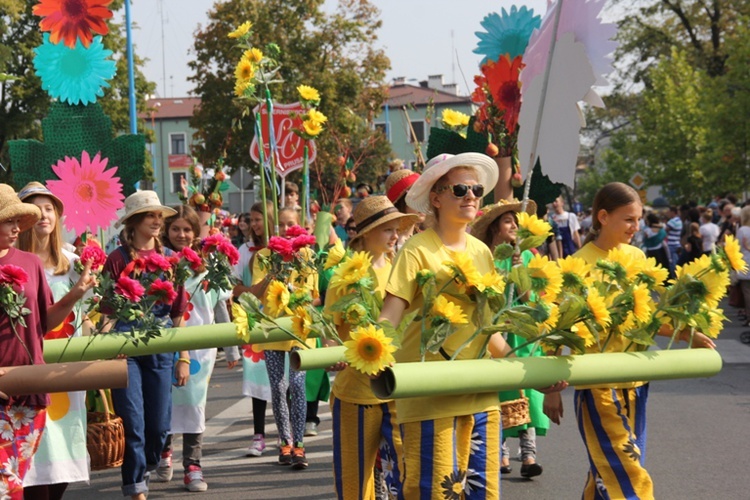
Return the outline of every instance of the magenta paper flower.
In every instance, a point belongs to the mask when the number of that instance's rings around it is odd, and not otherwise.
[[[126,276],[121,276],[117,281],[115,285],[115,292],[120,295],[121,295],[129,301],[137,304],[141,299],[145,291],[145,290],[139,281],[130,278]]]
[[[217,248],[218,251],[226,256],[230,264],[234,266],[239,262],[239,253],[236,248],[232,245],[230,241],[225,239]]]
[[[81,161],[74,157],[66,157],[50,167],[60,180],[49,180],[46,185],[65,205],[65,225],[67,229],[80,234],[88,229],[95,232],[100,228],[107,228],[117,217],[117,210],[123,207],[123,188],[119,177],[115,177],[117,167],[106,169],[109,158],[101,158],[99,152],[91,159],[88,152],[83,151]]]
[[[194,250],[189,247],[184,247],[180,252],[181,257],[185,259],[188,263],[191,269],[196,272],[202,267],[203,263],[202,259]]]
[[[152,283],[147,294],[157,298],[157,302],[170,305],[174,302],[177,297],[177,293],[174,288],[171,282],[158,279]]]
[[[28,280],[28,275],[25,270],[17,266],[8,264],[4,266],[0,266],[0,284],[7,284],[21,288]]]

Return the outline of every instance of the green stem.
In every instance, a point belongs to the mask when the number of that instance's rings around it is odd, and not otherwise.
[[[263,216],[264,234],[266,245],[269,239],[269,232],[267,206],[266,193],[266,186],[264,148],[262,129],[262,121],[260,110],[259,110],[255,118],[255,126],[258,145],[258,149],[260,169],[261,196],[262,200],[262,208]]]
[[[272,193],[273,211],[274,231],[277,235],[279,230],[278,211],[278,197],[276,181],[275,156],[273,149],[274,144],[269,143],[270,149],[269,161],[271,168],[271,177],[272,181],[271,185]],[[265,93],[265,98],[269,124],[269,142],[271,139],[271,134],[270,132],[273,126],[272,103],[270,90],[266,84]]]

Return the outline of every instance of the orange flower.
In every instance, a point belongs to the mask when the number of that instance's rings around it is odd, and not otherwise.
[[[41,30],[51,32],[50,41],[56,44],[63,40],[65,45],[70,48],[74,48],[78,39],[84,47],[89,47],[93,38],[92,31],[100,35],[106,35],[109,31],[104,19],[112,18],[113,14],[106,6],[110,4],[112,0],[41,0],[33,9],[33,14],[43,18],[40,23]]]
[[[511,61],[506,53],[497,62],[489,61],[481,68],[486,79],[495,107],[504,112],[503,118],[509,133],[513,134],[516,128],[520,111],[521,101],[519,74],[524,65],[521,56],[518,56]]]

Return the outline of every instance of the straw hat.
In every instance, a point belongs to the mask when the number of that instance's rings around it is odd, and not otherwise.
[[[177,214],[176,210],[162,205],[156,192],[149,190],[142,191],[138,191],[132,194],[125,199],[125,213],[116,223],[117,227],[121,226],[130,217],[136,214],[150,212],[161,212],[165,218]]]
[[[471,230],[471,234],[482,241],[486,239],[488,229],[493,222],[507,212],[513,212],[517,213],[521,211],[522,206],[522,202],[516,199],[510,200],[500,200],[499,202],[482,208],[482,215],[476,218],[470,225]],[[529,214],[535,214],[537,209],[536,203],[532,200],[528,200],[525,212]]]
[[[419,216],[415,214],[404,214],[398,211],[386,196],[378,195],[380,196],[370,196],[359,202],[352,215],[356,225],[357,231],[357,235],[349,241],[349,245],[353,242],[379,226],[395,220],[399,221],[399,231],[402,231],[419,221]]]
[[[494,159],[480,153],[462,153],[457,155],[447,154],[440,154],[429,161],[420,177],[416,181],[406,195],[406,203],[420,213],[432,213],[429,195],[435,182],[452,169],[458,167],[469,167],[474,169],[478,176],[478,183],[485,187],[486,192],[492,191],[497,183],[498,175],[498,168]]]
[[[420,176],[418,173],[405,169],[395,171],[388,176],[386,180],[385,187],[386,194],[389,200],[394,204],[403,196],[407,193],[407,192]]]
[[[27,199],[40,195],[50,198],[57,209],[59,215],[63,215],[64,206],[61,200],[50,191],[47,187],[40,183],[33,180],[18,192],[18,196],[20,200],[26,202]]]
[[[18,197],[14,189],[10,186],[6,184],[0,184],[0,221],[4,221],[12,219],[18,218],[20,231],[24,231],[34,226],[38,222],[41,217],[41,213],[38,207],[32,204],[22,202]]]

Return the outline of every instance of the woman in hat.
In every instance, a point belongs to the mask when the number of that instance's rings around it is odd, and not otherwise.
[[[437,497],[449,493],[465,483],[480,491],[484,498],[499,498],[501,420],[497,393],[435,397],[422,397],[396,400],[396,408],[403,439],[404,470],[403,498]],[[477,153],[463,153],[458,155],[442,154],[432,159],[406,195],[406,203],[418,212],[435,215],[436,225],[410,238],[397,255],[387,287],[381,318],[397,326],[406,314],[422,308],[424,298],[415,278],[419,270],[433,271],[440,283],[448,281],[449,275],[443,263],[455,260],[457,253],[470,256],[480,274],[490,273],[493,269],[492,255],[486,245],[466,231],[468,224],[475,218],[483,195],[492,190],[497,180],[498,170],[493,158]],[[401,347],[394,355],[398,363],[420,361],[420,324],[414,321],[403,333]],[[450,358],[459,347],[472,336],[478,326],[470,320],[447,339],[440,354],[426,354],[426,361],[441,362]],[[461,307],[467,318],[473,318],[476,305],[472,300],[463,299],[453,283],[446,291],[454,296],[450,299]],[[481,339],[472,342],[460,352],[457,359],[477,359],[485,342]],[[505,347],[501,336],[497,342],[500,348]]]
[[[9,287],[24,298],[23,306],[27,312],[23,313],[23,323],[17,318],[12,319],[4,309],[0,307],[0,366],[17,366],[43,364],[43,338],[48,330],[48,326],[62,323],[86,292],[94,285],[87,266],[70,291],[55,302],[45,276],[44,266],[37,255],[14,248],[21,232],[31,229],[41,218],[40,210],[35,204],[21,202],[12,187],[0,183],[0,269],[3,275],[3,286]],[[23,483],[30,465],[31,458],[36,451],[43,433],[46,416],[46,408],[50,401],[47,394],[24,395],[10,397],[0,392],[0,485],[0,498],[23,499]]]
[[[391,400],[380,400],[372,393],[368,377],[355,369],[347,367],[343,363],[335,366],[341,370],[335,378],[332,390],[331,405],[333,417],[333,457],[335,488],[338,498],[375,499],[374,469],[379,450],[385,478],[389,491],[398,492],[400,488],[399,472],[401,451],[400,432],[394,423],[395,403]],[[382,297],[392,268],[392,261],[399,232],[414,224],[418,219],[417,215],[401,214],[385,196],[372,196],[362,200],[355,209],[353,214],[357,230],[356,236],[348,243],[352,251],[363,251],[368,253],[372,262],[371,273],[375,279],[377,293]],[[333,317],[339,336],[343,340],[348,340],[351,327],[344,319],[341,313],[331,313],[330,308],[343,297],[347,291],[329,287],[326,297],[326,309]],[[361,443],[358,447],[347,443]]]
[[[385,186],[386,196],[401,213],[418,215],[417,221],[399,234],[399,239],[396,246],[397,251],[406,242],[415,232],[419,232],[420,224],[424,222],[425,216],[407,205],[405,199],[406,195],[411,187],[419,178],[419,174],[410,170],[405,169],[397,170],[390,174],[386,180]]]
[[[85,391],[53,394],[48,411],[55,413],[56,418],[47,421],[41,442],[24,482],[26,498],[62,499],[68,483],[89,480],[88,461],[86,442],[87,411],[85,404]],[[42,217],[31,229],[20,233],[17,244],[17,249],[35,254],[43,263],[45,278],[55,300],[59,300],[69,292],[71,287],[80,277],[73,267],[79,256],[63,248],[61,221],[64,206],[61,201],[40,182],[30,182],[18,194],[20,199],[39,208]],[[62,323],[49,330],[44,337],[48,339],[82,336],[81,327],[86,317],[80,301]]]
[[[188,351],[181,351],[176,363],[171,353],[128,357],[128,388],[112,390],[112,397],[116,413],[122,418],[126,437],[124,461],[121,469],[123,494],[139,500],[144,500],[148,491],[147,478],[158,466],[163,448],[170,428],[171,406],[171,386],[173,375],[177,386],[185,385],[189,376],[190,359]],[[120,277],[130,262],[139,259],[144,259],[153,254],[171,255],[173,251],[163,248],[160,239],[164,218],[177,214],[175,210],[161,204],[157,194],[153,191],[138,191],[125,199],[125,214],[117,221],[117,226],[124,225],[122,244],[110,253],[104,267],[104,272],[114,279]],[[176,287],[177,297],[171,306],[163,304],[155,306],[153,312],[163,323],[165,327],[180,327],[183,323],[183,314],[188,304],[184,287]],[[111,320],[105,317],[105,330],[111,328],[117,331],[128,331],[137,324],[116,322],[113,326]],[[107,297],[102,297],[102,312],[107,314]]]
[[[531,423],[503,430],[501,462],[501,473],[506,474],[511,472],[509,447],[506,442],[508,437],[519,437],[522,459],[521,476],[529,478],[542,474],[542,467],[536,461],[536,435],[544,436],[549,428],[549,419],[543,412],[544,394],[533,389],[526,389],[523,394],[528,398]],[[486,244],[493,253],[496,246],[505,243],[514,245],[518,226],[517,214],[521,211],[522,203],[516,200],[503,200],[484,209],[484,213],[471,224],[471,233]],[[543,351],[527,344],[526,339],[509,333],[507,337],[507,344],[512,348],[521,347],[513,353],[518,357],[541,356]],[[527,266],[533,255],[532,251],[526,250],[502,261],[496,261],[494,266],[508,274],[514,265]],[[500,401],[511,401],[521,398],[519,390],[500,392]],[[525,211],[530,214],[536,214],[536,203],[529,199]],[[525,296],[516,301],[526,301]],[[533,295],[527,298],[534,301]]]

